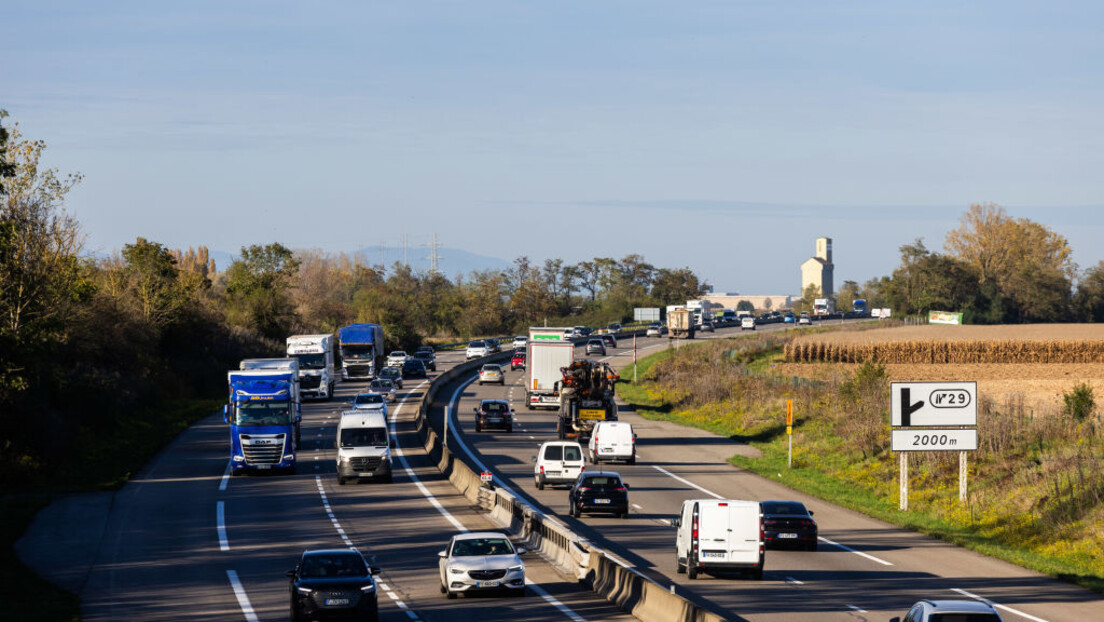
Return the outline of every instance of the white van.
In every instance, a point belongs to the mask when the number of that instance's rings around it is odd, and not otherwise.
[[[392,481],[392,473],[390,449],[392,445],[385,415],[377,410],[356,410],[343,412],[338,425],[336,446],[337,450],[336,470],[339,485],[344,485],[346,480],[377,479],[388,483]]]
[[[588,449],[592,463],[597,464],[602,461],[622,460],[634,465],[636,461],[636,436],[630,423],[621,421],[600,421],[595,424],[588,443]]]
[[[546,485],[572,485],[585,469],[583,449],[578,443],[567,441],[549,441],[540,446],[537,456],[533,456],[535,485],[537,489],[543,490]]]
[[[689,579],[696,579],[700,572],[713,569],[749,571],[756,579],[762,579],[765,556],[764,540],[760,504],[756,501],[705,499],[684,500],[680,514],[672,522],[677,529],[676,546],[677,573],[687,573]]]

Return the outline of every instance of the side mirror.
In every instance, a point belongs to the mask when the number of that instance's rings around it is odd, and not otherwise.
[[[230,408],[229,404],[225,404],[227,405],[223,405],[222,411],[224,423],[229,423],[230,419]]]
[[[295,579],[297,575],[297,571],[295,570],[289,570],[285,572],[285,576],[289,578],[290,579]]]
[[[899,617],[894,617],[890,619],[890,622],[901,622],[901,618]]]
[[[537,455],[536,457],[535,455],[531,457],[531,462],[535,464],[537,461]]]
[[[677,516],[671,519],[671,523],[672,527],[679,528],[681,524],[681,517]]]
[[[382,570],[381,569],[381,568],[376,566],[372,566],[369,568],[371,576],[376,576],[380,574]]]
[[[810,511],[808,512],[810,516],[814,515],[815,513],[814,511]]]
[[[338,441],[335,441],[333,446],[334,446],[335,449],[340,449],[340,446]]]
[[[390,438],[389,441],[389,448],[393,449],[396,448],[396,441],[394,438]]]
[[[473,413],[474,411],[477,415],[479,413],[479,409],[480,408],[477,407],[473,408]]]
[[[629,489],[630,487],[631,486],[627,483],[623,482],[623,485],[625,489]]]
[[[438,552],[438,557],[444,559],[448,557],[447,552],[443,550]]]

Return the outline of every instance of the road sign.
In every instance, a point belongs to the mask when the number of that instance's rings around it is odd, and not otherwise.
[[[901,430],[891,430],[891,451],[905,452],[916,451],[973,451],[977,449],[978,438],[976,429],[915,429]]]
[[[909,382],[909,383],[891,383],[891,423],[892,427],[929,426],[977,426],[977,382]]]
[[[793,425],[793,403],[792,399],[787,399],[786,406],[786,424],[788,427]]]
[[[491,472],[481,472],[480,477],[481,481],[485,483],[489,483],[493,480],[493,476]]]

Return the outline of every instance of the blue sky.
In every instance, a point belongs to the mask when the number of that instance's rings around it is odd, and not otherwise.
[[[1103,259],[1104,89],[1103,5],[1095,2],[281,2],[55,2],[7,0],[0,49],[0,104],[27,134],[49,143],[48,164],[86,175],[67,205],[84,225],[91,250],[108,251],[141,236],[175,247],[203,244],[225,252],[267,241],[336,251],[398,243],[402,234],[421,244],[435,231],[444,245],[502,258],[560,256],[569,261],[639,252],[658,266],[691,266],[722,290],[756,293],[797,292],[799,268],[819,234],[834,237],[838,279],[863,280],[892,271],[900,245],[920,236],[934,249],[968,204],[991,200],[1067,235],[1082,267]]]

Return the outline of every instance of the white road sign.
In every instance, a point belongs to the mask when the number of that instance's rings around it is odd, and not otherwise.
[[[976,451],[978,438],[976,429],[898,429],[891,431],[891,450],[898,452],[921,451]]]
[[[929,426],[977,426],[977,382],[909,382],[909,383],[891,383],[891,423],[892,427]]]

